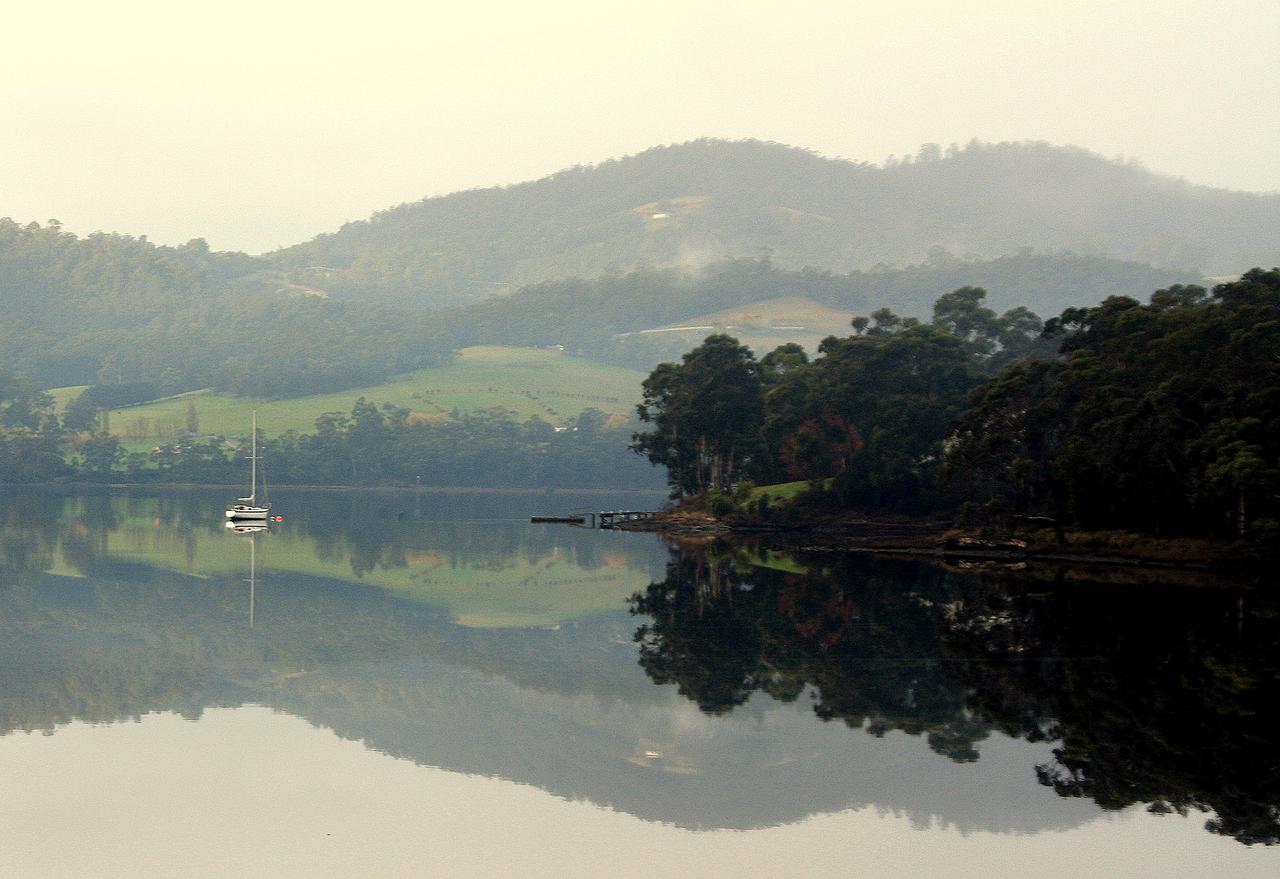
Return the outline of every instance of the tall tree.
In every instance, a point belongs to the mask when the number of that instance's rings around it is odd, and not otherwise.
[[[666,465],[674,494],[682,495],[730,487],[755,461],[759,448],[759,429],[762,418],[763,400],[759,366],[750,350],[725,334],[710,335],[699,347],[684,355],[681,364],[660,364],[642,384],[643,400],[636,409],[642,422],[653,425],[653,430],[634,434],[632,448],[655,464]]]

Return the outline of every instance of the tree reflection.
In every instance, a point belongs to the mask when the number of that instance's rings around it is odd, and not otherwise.
[[[831,569],[812,576],[738,564],[715,550],[674,554],[665,580],[632,597],[632,612],[652,617],[636,631],[641,664],[656,683],[671,683],[708,713],[727,712],[759,690],[789,702],[810,691],[817,716],[882,735],[891,730],[926,736],[931,749],[959,762],[977,759],[974,743],[987,735],[988,728],[968,711],[964,692],[945,674],[939,631],[932,608],[945,584],[940,572],[917,565],[869,564],[854,577]]]
[[[956,665],[957,678],[969,689],[978,711],[1013,735],[1049,737],[1057,743],[1054,762],[1037,768],[1038,779],[1062,796],[1087,797],[1109,810],[1146,802],[1152,812],[1212,811],[1208,829],[1248,844],[1280,842],[1280,761],[1275,732],[1280,728],[1280,645],[1276,602],[1267,595],[1219,590],[1175,590],[1157,587],[1076,586],[1038,594],[1011,589],[999,582],[965,581],[944,625],[947,650],[975,661]]]
[[[1145,802],[1153,813],[1209,810],[1208,829],[1251,845],[1280,843],[1280,766],[1275,733],[1280,727],[1280,610],[1273,599],[1218,589],[1080,583],[1058,586],[1000,576],[965,575],[919,564],[830,556],[811,559],[808,574],[762,566],[758,554],[714,546],[673,552],[666,578],[632,597],[632,612],[649,618],[636,631],[641,665],[655,683],[672,684],[707,713],[724,714],[759,690],[785,702],[811,693],[817,715],[879,736],[893,729],[924,737],[929,749],[961,763],[979,759],[977,744],[995,728],[1023,740],[1055,742],[1054,760],[1036,768],[1038,781],[1064,797],[1088,797],[1107,810]]]
[[[59,530],[59,524],[56,512],[50,510],[49,505],[37,503],[20,507],[9,505],[0,514],[0,587],[10,586],[36,577],[51,565]]]

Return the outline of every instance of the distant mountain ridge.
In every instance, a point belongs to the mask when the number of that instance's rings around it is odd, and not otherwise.
[[[703,140],[651,149],[632,157],[568,169],[533,182],[473,190],[397,206],[266,257],[296,282],[341,296],[419,306],[465,303],[531,284],[571,277],[591,277],[641,266],[695,268],[727,258],[768,255],[779,267],[847,270],[918,264],[943,250],[965,258],[995,258],[1026,248],[1046,252],[1072,251],[1215,275],[1238,273],[1249,266],[1280,264],[1280,194],[1249,194],[1195,185],[1080,149],[1039,143],[977,144],[945,150],[929,144],[910,160],[878,166],[822,157],[801,149],[757,141]]]

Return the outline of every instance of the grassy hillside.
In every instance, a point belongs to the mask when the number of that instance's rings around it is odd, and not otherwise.
[[[53,398],[58,412],[64,411],[67,405],[89,387],[89,385],[76,385],[50,389],[47,391]]]
[[[801,344],[813,355],[822,339],[830,335],[848,336],[854,312],[831,307],[802,296],[785,296],[697,316],[660,327],[624,335],[679,340],[688,350],[696,347],[710,332],[725,332],[735,337],[754,351],[758,357],[785,343],[794,342]]]
[[[314,432],[314,420],[325,412],[350,412],[355,401],[362,396],[378,404],[389,402],[409,409],[427,419],[448,419],[453,411],[472,412],[483,408],[500,407],[514,411],[521,420],[536,416],[560,427],[589,407],[628,417],[633,413],[643,375],[633,370],[596,363],[552,350],[484,346],[463,349],[449,366],[421,369],[384,383],[336,393],[277,400],[258,400],[208,391],[198,391],[111,411],[111,431],[135,445],[162,438],[185,426],[189,404],[194,404],[201,434],[247,435],[251,410],[257,408],[259,426],[269,437],[289,431]],[[65,389],[54,390],[55,399],[69,396]]]

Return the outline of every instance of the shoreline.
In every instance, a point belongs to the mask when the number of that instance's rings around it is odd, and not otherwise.
[[[926,559],[965,566],[982,565],[1012,566],[1034,562],[1060,566],[1069,565],[1233,575],[1258,574],[1271,559],[1244,541],[1201,538],[1160,538],[1126,532],[1066,532],[1060,541],[1054,532],[1032,531],[987,535],[955,528],[940,522],[866,519],[771,525],[728,523],[702,512],[671,510],[645,521],[622,523],[615,527],[620,530],[651,532],[677,540],[711,540],[717,538],[760,542],[776,548],[812,553],[843,553]]]

